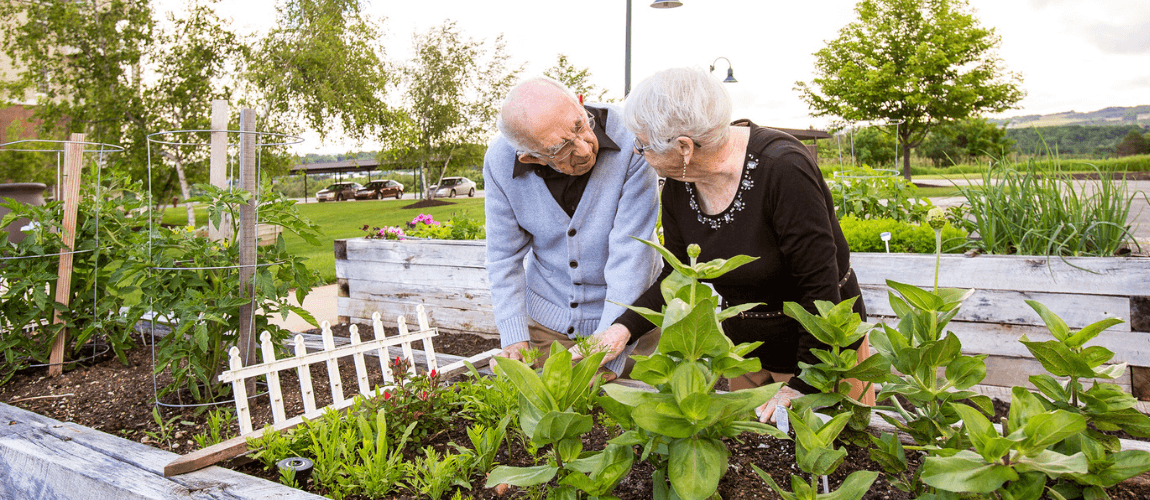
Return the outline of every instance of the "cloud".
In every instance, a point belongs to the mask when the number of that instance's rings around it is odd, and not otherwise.
[[[1135,17],[1121,23],[1099,22],[1090,23],[1080,29],[1084,37],[1098,48],[1107,53],[1120,54],[1150,54],[1150,29],[1146,29],[1150,22],[1150,15],[1143,15],[1141,20]]]

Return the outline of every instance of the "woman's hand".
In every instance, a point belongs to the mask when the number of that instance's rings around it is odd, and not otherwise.
[[[630,338],[630,332],[627,328],[620,324],[613,324],[608,328],[591,336],[589,342],[593,346],[594,352],[605,352],[606,354],[602,360],[601,365],[608,363],[618,357],[624,350]],[[582,353],[579,346],[575,346],[571,351],[573,361],[577,361],[591,353]]]
[[[780,389],[768,402],[756,409],[756,413],[759,417],[760,423],[777,423],[774,414],[777,406],[781,405],[785,407],[789,408],[792,400],[803,396],[803,394],[785,385],[780,388]]]

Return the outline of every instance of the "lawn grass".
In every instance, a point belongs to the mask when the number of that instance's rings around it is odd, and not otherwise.
[[[363,227],[401,226],[421,214],[430,214],[438,221],[446,221],[452,218],[453,214],[466,212],[468,216],[482,223],[484,219],[483,198],[467,198],[450,200],[453,204],[420,209],[403,208],[416,202],[409,200],[372,200],[331,203],[300,203],[296,204],[302,216],[318,226],[320,245],[312,245],[294,234],[284,233],[285,243],[289,252],[307,258],[306,265],[311,269],[319,272],[324,283],[335,283],[333,242],[337,239],[364,237]],[[165,210],[163,220],[164,224],[183,225],[187,224],[186,211],[181,208]],[[198,208],[195,212],[200,225],[206,224],[206,214],[203,208]]]

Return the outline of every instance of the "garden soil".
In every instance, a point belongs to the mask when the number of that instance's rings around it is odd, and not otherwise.
[[[77,367],[58,377],[48,379],[45,368],[25,369],[0,388],[0,401],[62,421],[69,421],[183,455],[198,448],[192,436],[207,433],[207,415],[193,406],[177,406],[191,402],[177,394],[161,398],[160,419],[169,427],[166,433],[154,418],[152,365],[150,345],[130,350],[126,366],[108,353],[86,366]],[[795,467],[793,442],[755,435],[744,435],[740,440],[728,439],[730,466],[718,489],[724,499],[733,500],[778,498],[757,475],[751,466],[756,465],[771,474],[775,481],[790,486],[789,474],[801,472]],[[444,353],[467,356],[498,347],[498,340],[475,335],[442,333],[435,340],[436,351]],[[651,499],[651,466],[637,460],[631,473],[614,492],[622,499]],[[833,490],[849,473],[858,470],[880,470],[869,458],[866,449],[847,444],[849,454],[845,462],[829,480]],[[484,488],[483,478],[475,477],[473,490],[463,492],[463,496],[484,499],[519,498],[525,496],[514,488],[506,489]],[[1136,480],[1127,482],[1110,492],[1112,499],[1123,500],[1150,498],[1150,483]],[[454,450],[448,443],[469,443],[462,420],[455,428],[430,438],[428,443],[442,451]],[[500,451],[497,461],[508,465],[531,466],[529,455],[515,440],[508,440],[509,446]],[[241,458],[221,465],[274,481],[279,474],[265,470],[257,463]],[[864,498],[873,500],[910,498],[880,478]],[[327,387],[326,372],[322,367],[312,367],[312,374],[318,405],[330,403],[330,396],[321,389]],[[598,425],[588,436],[586,450],[601,449],[614,434]],[[266,398],[253,398],[253,421],[271,422],[271,414]],[[297,391],[285,390],[285,403],[289,415],[303,412]],[[341,376],[349,393],[354,387],[354,367],[341,365]],[[293,371],[281,372],[281,385],[286,388],[299,387]],[[334,334],[347,336],[347,325],[333,326]],[[374,365],[373,380],[380,380],[378,363],[368,363],[369,370]],[[359,325],[366,341],[373,330],[367,325]],[[166,376],[161,372],[156,382],[162,387]],[[231,421],[231,434],[235,434],[238,426]],[[917,464],[920,458],[911,455],[908,460]]]

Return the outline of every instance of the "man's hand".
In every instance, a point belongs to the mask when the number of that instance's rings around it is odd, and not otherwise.
[[[524,361],[524,351],[529,349],[529,341],[522,341],[510,345],[504,348],[501,352],[496,354],[497,357],[500,357],[512,359],[519,361]]]
[[[756,413],[759,417],[760,423],[769,423],[773,424],[777,422],[774,415],[777,406],[781,405],[785,407],[789,408],[792,400],[803,396],[803,394],[785,385],[780,388],[780,389],[768,402],[756,409]]]
[[[605,352],[606,354],[602,360],[601,365],[608,363],[618,357],[624,350],[631,335],[629,330],[621,324],[613,324],[608,328],[591,336],[589,342],[597,352]],[[571,350],[573,361],[581,359],[590,353],[582,353],[578,345]]]

